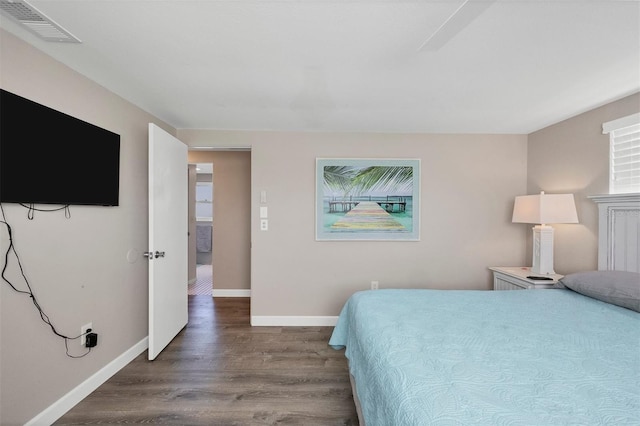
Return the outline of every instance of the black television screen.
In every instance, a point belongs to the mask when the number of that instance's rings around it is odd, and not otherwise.
[[[118,206],[119,201],[119,171],[120,135],[68,115],[9,92],[0,88],[0,202],[33,204],[88,205]]]

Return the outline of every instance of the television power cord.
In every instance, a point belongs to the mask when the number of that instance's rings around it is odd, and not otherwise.
[[[35,211],[44,212],[52,212],[61,210],[65,210],[65,218],[69,219],[71,216],[70,209],[70,205],[68,204],[58,208],[46,209],[41,209],[35,208],[35,203],[30,203],[27,205],[23,203],[17,203],[21,206],[28,209],[27,217],[30,221],[34,219]]]
[[[43,322],[48,325],[53,333],[64,340],[66,355],[71,358],[81,358],[87,355],[91,352],[91,347],[84,353],[80,355],[72,355],[69,351],[68,341],[80,339],[92,331],[88,329],[86,332],[74,337],[70,337],[58,332],[49,317],[44,311],[37,299],[26,276],[18,254],[14,245],[11,226],[7,221],[3,206],[0,203],[0,210],[2,214],[2,219],[0,222],[6,226],[9,238],[9,245],[5,254],[4,264],[0,276],[11,288],[15,292],[29,296],[37,310]],[[13,253],[20,271],[22,277],[28,290],[22,290],[16,287],[5,275],[8,266],[11,252]],[[52,210],[41,210],[44,211],[55,211],[63,208]],[[68,205],[64,207],[68,209]]]

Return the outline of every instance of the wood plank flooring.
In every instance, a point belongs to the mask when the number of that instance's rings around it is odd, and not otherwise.
[[[353,402],[344,350],[336,351],[327,345],[334,327],[250,327],[249,298],[213,298],[209,296],[189,296],[189,324],[154,361],[147,361],[145,352],[116,374],[57,421],[55,425],[126,424],[146,423],[181,425],[358,425],[357,416]]]

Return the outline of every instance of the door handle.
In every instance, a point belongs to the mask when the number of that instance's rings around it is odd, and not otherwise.
[[[155,254],[155,258],[164,257],[165,257],[165,253],[164,251],[160,252],[161,251],[156,251]]]
[[[152,260],[154,259],[153,254],[152,252],[147,252],[149,251],[143,253],[144,258],[145,257],[149,259],[147,260]]]

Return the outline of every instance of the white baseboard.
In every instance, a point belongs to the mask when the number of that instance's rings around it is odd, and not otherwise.
[[[100,370],[81,383],[53,404],[26,423],[26,426],[34,426],[51,425],[62,416],[121,369],[143,352],[148,349],[148,337],[146,337],[112,361]]]
[[[212,297],[251,297],[251,289],[215,289],[215,287],[212,291]]]
[[[337,324],[338,316],[251,316],[251,326],[334,326]]]

